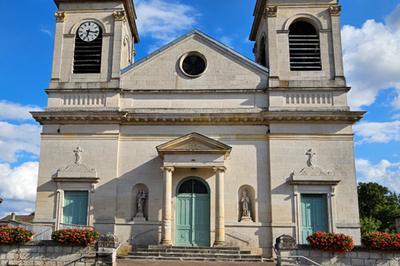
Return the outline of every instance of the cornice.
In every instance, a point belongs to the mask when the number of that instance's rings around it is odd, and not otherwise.
[[[249,38],[251,41],[255,41],[256,40],[257,32],[258,28],[262,18],[263,18],[263,11],[265,7],[266,3],[266,0],[257,0],[253,15],[254,16],[254,20],[252,25],[251,32]]]
[[[254,113],[138,113],[119,111],[45,111],[43,112],[32,112],[33,117],[42,125],[47,124],[115,124],[140,125],[208,125],[212,124],[217,125],[267,125],[271,123],[325,123],[323,122],[353,124],[358,121],[364,116],[365,112],[337,111],[269,111]]]

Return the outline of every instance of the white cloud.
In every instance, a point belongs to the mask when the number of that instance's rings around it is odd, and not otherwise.
[[[0,101],[0,119],[3,120],[28,120],[32,119],[32,117],[29,112],[32,111],[40,111],[41,109],[40,107],[29,105],[23,105],[16,103],[9,102],[1,100]]]
[[[399,24],[400,4],[387,18],[385,23],[380,23],[373,20],[367,20],[361,28],[345,25],[342,30],[342,34],[344,57],[344,62],[346,74],[349,83],[353,88],[349,97],[351,106],[358,109],[362,106],[367,106],[373,104],[380,90],[391,88],[396,88],[400,96],[400,28]],[[392,103],[396,108],[400,108],[400,98],[396,98]]]
[[[43,26],[40,28],[40,32],[41,32],[50,37],[51,39],[53,36],[53,35],[52,31],[47,28]]]
[[[400,193],[400,162],[394,163],[387,160],[383,160],[377,164],[373,164],[367,160],[363,159],[357,159],[356,162],[357,173],[359,182],[375,182],[383,185],[387,187],[391,190]]]
[[[35,201],[38,171],[38,162],[27,162],[17,167],[13,168],[8,164],[0,164],[0,195],[6,200],[20,200],[32,202]]]
[[[138,26],[140,34],[151,37],[161,42],[160,44],[164,44],[178,37],[183,31],[187,31],[193,28],[193,27],[197,22],[197,18],[199,14],[195,9],[188,5],[173,1],[159,0],[141,0],[136,2],[136,7],[138,18]]]
[[[358,137],[362,138],[358,143],[388,143],[392,141],[400,141],[400,121],[393,121],[391,122],[363,122],[358,124],[354,126],[354,131]]]
[[[23,152],[29,153],[35,155],[39,155],[40,145],[40,137],[41,127],[37,125],[31,124],[26,124],[16,125],[5,122],[0,122],[0,161],[4,161],[6,162],[13,163],[17,161],[18,153]]]
[[[2,218],[6,216],[11,214],[13,212],[19,215],[26,214],[34,213],[35,203],[31,201],[26,201],[16,200],[6,199],[0,206],[0,218]]]

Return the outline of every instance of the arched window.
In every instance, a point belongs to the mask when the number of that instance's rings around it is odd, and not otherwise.
[[[103,34],[102,29],[97,23],[90,21],[82,23],[77,31],[75,39],[74,64],[73,72],[78,74],[81,73],[100,73],[101,69],[102,48],[103,38]]]
[[[321,59],[320,44],[319,35],[317,31],[314,26],[307,22],[303,21],[297,21],[290,25],[289,32],[290,65],[291,71],[318,71],[322,69],[321,64]]]
[[[178,190],[178,194],[188,194],[186,193],[193,194],[208,194],[208,190],[205,184],[202,182],[198,180],[194,179],[190,179],[181,184]]]
[[[261,64],[263,66],[267,67],[266,52],[265,53],[266,45],[265,36],[263,36],[260,43],[259,50],[259,64]]]

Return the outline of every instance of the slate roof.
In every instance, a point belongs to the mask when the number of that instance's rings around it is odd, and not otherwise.
[[[15,220],[19,222],[28,223],[32,223],[34,218],[34,213],[32,213],[28,215],[16,215],[16,219]],[[5,216],[4,218],[0,219],[0,225],[5,225],[9,223],[9,221],[11,221],[12,214]]]

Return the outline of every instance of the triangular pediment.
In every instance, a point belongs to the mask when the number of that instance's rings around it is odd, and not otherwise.
[[[265,89],[268,84],[268,69],[256,63],[198,30],[194,30],[159,49],[132,65],[122,70],[122,88],[128,90],[138,90],[142,91],[151,90],[163,91],[172,90],[202,90]],[[192,52],[199,53],[205,58],[206,64],[206,70],[198,78],[191,78],[185,75],[180,67],[181,61],[187,54]]]
[[[205,136],[198,133],[191,133],[168,142],[158,146],[157,149],[160,155],[171,153],[218,153],[222,154],[227,155],[229,154],[232,148],[224,143],[220,142]]]

